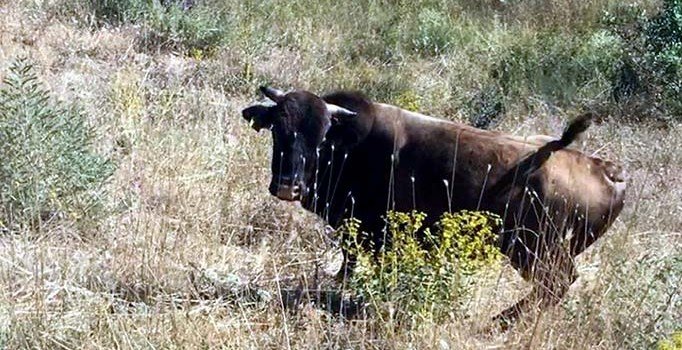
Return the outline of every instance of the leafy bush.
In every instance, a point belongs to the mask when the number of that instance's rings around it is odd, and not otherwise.
[[[681,350],[682,348],[682,330],[676,332],[672,334],[670,340],[666,340],[659,342],[658,347],[659,350]]]
[[[445,14],[439,11],[430,8],[426,8],[419,13],[416,19],[417,23],[417,27],[412,39],[412,45],[414,49],[423,54],[440,54],[446,51],[452,42],[454,34],[454,27],[450,18]]]
[[[660,11],[652,17],[647,17],[645,9],[633,6],[616,8],[613,12],[606,13],[603,19],[619,37],[624,44],[624,52],[620,58],[619,71],[614,77],[612,92],[616,102],[624,105],[626,110],[634,110],[638,119],[644,116],[652,116],[663,120],[682,117],[682,60],[682,0],[664,0]]]
[[[61,16],[75,19],[82,24],[99,27],[105,25],[118,25],[123,23],[136,21],[149,6],[153,2],[150,0],[75,0],[73,1],[41,2],[37,2],[33,5],[36,11],[59,14]]]
[[[90,148],[94,135],[86,123],[86,116],[75,107],[66,105],[53,99],[38,80],[31,64],[25,59],[19,59],[12,64],[0,90],[0,197],[0,229],[12,230],[28,225],[37,225],[40,221],[65,216],[76,220],[91,214],[100,202],[101,185],[111,175],[113,168],[109,160],[92,152]]]
[[[663,5],[663,10],[647,23],[645,32],[647,53],[646,58],[655,75],[656,84],[663,88],[664,105],[668,111],[680,117],[682,116],[682,81],[682,0],[664,0]]]
[[[488,85],[476,93],[468,102],[466,108],[470,124],[478,128],[489,129],[495,126],[504,118],[505,108],[503,96],[499,88],[494,85]]]
[[[138,0],[86,0],[86,8],[90,8],[96,21],[103,23],[119,23],[136,20],[145,10],[151,3],[150,1]]]
[[[376,254],[363,242],[367,241],[359,231],[359,221],[352,219],[346,222],[340,231],[348,238],[345,243],[347,250],[358,257],[357,267],[351,276],[350,284],[354,292],[372,304],[380,315],[399,320],[414,320],[413,316],[425,318],[440,318],[455,314],[469,290],[470,277],[483,271],[500,260],[501,254],[495,243],[501,220],[495,214],[464,211],[454,214],[446,212],[435,226],[435,232],[423,227],[426,214],[414,211],[410,213],[391,212],[387,213],[387,235],[391,241]]]
[[[395,105],[407,110],[412,111],[418,112],[420,109],[420,98],[416,93],[411,90],[406,90],[397,96],[395,100]]]

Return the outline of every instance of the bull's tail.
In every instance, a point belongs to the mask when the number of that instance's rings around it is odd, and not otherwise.
[[[517,166],[512,168],[506,173],[493,185],[486,191],[487,196],[493,198],[501,194],[506,190],[518,184],[526,183],[527,179],[546,162],[552,153],[565,148],[575,141],[577,137],[587,129],[591,124],[593,117],[593,113],[585,113],[574,119],[568,126],[563,133],[560,139],[548,142],[542,146],[535,152],[525,157]]]
[[[558,140],[562,149],[568,146],[582,133],[587,130],[591,124],[593,118],[593,114],[588,112],[579,116],[572,121],[564,131],[560,140]],[[547,144],[551,144],[551,142]]]

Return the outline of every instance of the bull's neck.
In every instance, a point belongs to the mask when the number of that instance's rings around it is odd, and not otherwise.
[[[401,132],[402,124],[396,116],[391,115],[385,116],[373,113],[363,113],[351,124],[345,125],[343,129],[335,130],[337,136],[343,131],[342,138],[330,138],[320,148],[315,175],[309,182],[308,186],[311,190],[302,203],[307,210],[314,212],[334,226],[340,224],[343,217],[347,217],[353,205],[355,191],[361,188],[366,190],[367,184],[363,183],[367,177],[373,177],[381,165],[389,166],[393,161],[391,157],[398,154],[397,150],[404,141]],[[381,173],[388,172],[388,168],[382,169]]]
[[[344,201],[348,200],[347,195],[349,191],[348,178],[344,176],[344,172],[349,165],[352,155],[352,151],[332,142],[325,142],[320,148],[315,170],[312,178],[308,180],[307,187],[311,190],[302,201],[303,207],[310,211],[315,213],[333,225],[340,219],[338,212],[339,208],[343,207]]]

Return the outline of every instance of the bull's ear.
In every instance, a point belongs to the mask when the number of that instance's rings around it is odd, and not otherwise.
[[[332,119],[338,121],[342,121],[346,119],[352,118],[357,116],[357,113],[349,110],[345,108],[332,104],[327,104],[327,108],[330,113]]]
[[[246,119],[254,130],[259,131],[263,128],[269,128],[272,124],[272,116],[269,112],[270,107],[263,105],[254,105],[243,110],[242,113],[243,118]]]
[[[276,103],[280,103],[282,101],[285,94],[283,91],[270,87],[265,86],[261,86],[259,89],[263,94],[265,96],[270,99]]]

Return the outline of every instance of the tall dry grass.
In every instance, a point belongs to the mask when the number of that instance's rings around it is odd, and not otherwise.
[[[59,99],[76,102],[85,109],[99,137],[95,150],[112,158],[118,167],[107,185],[106,219],[80,227],[65,221],[31,233],[0,234],[0,348],[415,348],[438,349],[523,348],[600,349],[649,348],[682,327],[680,290],[682,271],[682,179],[682,139],[679,122],[663,127],[653,122],[632,123],[608,117],[590,129],[579,148],[623,163],[630,173],[627,207],[603,239],[577,259],[580,278],[560,305],[526,317],[509,331],[485,331],[489,318],[527,292],[529,287],[507,266],[492,280],[482,280],[476,285],[469,318],[423,323],[416,327],[405,327],[367,317],[346,321],[305,302],[292,311],[279,299],[279,290],[302,286],[328,288],[335,286],[323,272],[339,257],[321,222],[296,205],[278,201],[267,194],[270,136],[253,132],[241,119],[240,110],[255,99],[254,88],[263,81],[320,92],[339,87],[357,87],[384,101],[394,102],[413,94],[419,110],[454,119],[466,119],[465,107],[476,90],[492,82],[485,69],[494,68],[496,54],[505,48],[537,40],[535,32],[547,27],[562,27],[568,37],[581,31],[611,1],[560,1],[501,2],[441,2],[450,10],[448,17],[423,18],[437,34],[439,20],[459,23],[450,34],[458,40],[422,44],[437,51],[424,55],[415,53],[409,23],[399,21],[400,33],[367,32],[374,24],[350,20],[355,17],[384,21],[383,2],[366,1],[359,9],[349,4],[309,6],[223,1],[232,31],[212,48],[193,52],[147,42],[151,28],[144,22],[94,23],[69,1],[5,2],[0,7],[0,76],[16,56],[26,55],[35,61],[42,80]],[[496,128],[519,134],[559,134],[564,116],[579,108],[581,100],[604,98],[604,78],[597,73],[594,81],[584,82],[563,102],[538,94],[540,90],[517,79],[515,94],[503,96],[507,115]],[[506,18],[486,21],[500,13],[495,6],[507,6]]]

